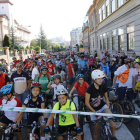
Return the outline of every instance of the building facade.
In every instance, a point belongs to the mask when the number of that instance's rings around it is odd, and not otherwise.
[[[80,26],[79,28],[73,29],[70,33],[71,40],[70,43],[71,50],[73,50],[73,47],[75,49],[78,44],[79,46],[82,45],[82,37],[83,39],[82,29]]]
[[[87,13],[89,17],[89,27],[90,45],[92,54],[96,49],[98,52],[107,51],[107,50],[112,54],[113,54],[117,51],[118,52],[125,52],[128,56],[132,55],[133,52],[136,52],[136,54],[140,55],[140,45],[139,47],[140,41],[140,0],[94,0]]]
[[[0,47],[2,47],[3,39],[4,41],[4,36],[6,35],[10,36],[11,28],[13,27],[15,34],[16,38],[17,36],[18,41],[22,47],[23,45],[24,49],[26,46],[30,46],[30,31],[24,27],[20,25],[19,26],[19,22],[18,24],[17,21],[13,19],[12,13],[12,9],[13,3],[11,1],[7,0],[0,0]]]
[[[89,35],[89,20],[87,15],[84,20],[83,27],[82,26],[83,39],[83,43],[84,51],[86,52],[90,52],[90,48]]]

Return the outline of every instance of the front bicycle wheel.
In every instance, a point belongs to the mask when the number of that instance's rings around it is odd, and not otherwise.
[[[111,112],[114,114],[119,114],[123,115],[123,110],[120,104],[116,102],[114,102],[110,107]],[[116,130],[120,128],[121,127],[123,122],[123,118],[117,117],[116,118],[115,116],[114,121],[116,124],[115,130],[116,128]]]
[[[122,102],[123,112],[125,115],[130,115],[135,114],[135,108],[133,104],[134,103],[129,102],[131,101],[127,101],[123,103]],[[132,118],[124,118],[123,121],[124,123],[128,123],[132,121],[134,119]]]

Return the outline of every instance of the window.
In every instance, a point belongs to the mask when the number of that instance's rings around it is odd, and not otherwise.
[[[110,48],[110,33],[108,31],[107,36],[107,50],[111,49]]]
[[[115,10],[115,0],[111,0],[111,6],[112,14]]]
[[[119,8],[122,4],[123,6],[123,0],[118,0],[118,6]]]
[[[104,21],[105,17],[105,5],[103,3],[102,8],[102,18]]]
[[[101,9],[100,7],[99,12],[99,19],[101,23],[102,20]]]
[[[100,49],[102,49],[102,35],[100,35]]]
[[[114,30],[112,30],[112,50],[115,50],[116,42],[116,29]]]
[[[106,0],[106,17],[109,16],[109,0]]]
[[[134,22],[127,25],[127,49],[130,50],[134,50]]]
[[[123,27],[119,27],[121,28],[118,28],[118,51],[124,51],[124,32]]]
[[[106,34],[103,34],[103,50],[106,50]]]

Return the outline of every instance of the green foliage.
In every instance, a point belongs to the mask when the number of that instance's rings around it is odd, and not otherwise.
[[[37,46],[40,46],[42,50],[43,49],[47,49],[45,50],[49,49],[47,47],[47,42],[46,35],[42,27],[42,25],[41,25],[39,34],[36,40],[37,42]]]
[[[52,50],[55,52],[63,51],[66,50],[65,46],[63,45],[59,46],[61,45],[57,43],[54,44],[56,45],[54,45]]]
[[[20,42],[18,40],[16,35],[15,37],[15,32],[13,27],[11,27],[10,31],[11,45],[12,49],[17,49],[17,51],[20,45]]]
[[[20,45],[18,48],[20,50],[24,49],[24,47]]]
[[[37,46],[33,48],[35,49],[34,50],[38,51],[42,49],[38,46]]]
[[[37,42],[34,38],[33,40],[31,40],[30,46],[36,47],[37,46]]]
[[[34,47],[32,46],[30,46],[30,49],[34,49]]]
[[[28,45],[25,49],[30,49]]]
[[[10,51],[12,48],[11,47],[11,43],[10,39],[8,35],[5,35],[3,42],[3,47],[7,47],[5,46],[9,47]]]

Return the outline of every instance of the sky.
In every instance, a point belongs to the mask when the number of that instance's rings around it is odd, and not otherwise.
[[[20,25],[27,26],[31,25],[32,26],[28,28],[31,32],[31,39],[35,38],[37,37],[34,36],[39,34],[39,29],[41,25],[41,23],[46,34],[48,39],[52,39],[51,38],[63,36],[63,37],[66,41],[70,41],[70,32],[73,28],[82,27],[83,22],[86,14],[89,8],[92,4],[93,0],[10,0],[14,5],[12,6],[13,18],[17,20],[17,21]]]

